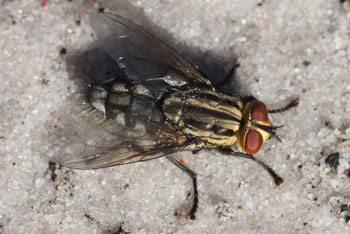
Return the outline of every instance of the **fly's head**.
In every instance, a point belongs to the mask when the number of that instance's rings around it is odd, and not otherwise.
[[[268,110],[265,104],[261,102],[256,100],[252,100],[244,103],[242,123],[239,130],[238,139],[238,149],[248,154],[254,154],[258,152],[263,144],[272,136],[280,141],[279,137],[276,134],[276,129],[279,128],[272,125],[268,117]]]

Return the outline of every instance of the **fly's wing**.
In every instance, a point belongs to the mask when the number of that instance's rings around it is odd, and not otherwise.
[[[134,128],[129,128],[116,124],[114,120],[107,120],[104,123],[87,130],[83,133],[81,132],[77,134],[76,142],[72,142],[65,148],[65,157],[57,161],[61,166],[77,169],[94,169],[145,161],[153,159],[184,150],[188,146],[188,142],[179,142],[176,140],[178,136],[176,132],[165,124],[161,127],[156,125],[153,127],[147,125],[147,129],[141,126],[137,126]]]
[[[76,139],[69,142],[65,152],[66,157],[58,161],[61,165],[72,168],[83,169],[93,169],[125,164],[153,159],[186,149],[190,144],[187,138],[167,124],[162,118],[154,118],[153,113],[156,117],[162,116],[154,110],[154,104],[163,93],[172,90],[182,90],[192,88],[214,89],[209,80],[204,77],[187,61],[151,34],[136,24],[121,16],[107,13],[104,16],[104,23],[95,21],[95,30],[102,32],[97,34],[102,35],[103,47],[107,54],[115,61],[125,74],[127,81],[132,80],[132,84],[118,77],[106,80],[105,86],[115,83],[124,83],[133,86],[137,83],[146,88],[152,96],[146,98],[147,94],[123,92],[116,88],[108,86],[108,93],[109,97],[107,102],[102,104],[107,109],[108,101],[115,106],[125,105],[121,101],[122,94],[134,96],[129,100],[131,104],[126,103],[128,107],[125,113],[125,123],[132,122],[132,124],[120,125],[116,123],[121,116],[118,111],[117,116],[109,118],[102,124],[85,128],[75,128],[79,130],[83,129],[87,131],[74,134]],[[93,77],[90,82],[99,84],[100,78]],[[105,80],[104,75],[100,80]],[[84,124],[84,120],[79,119]]]
[[[210,81],[206,78],[184,58],[182,57],[160,40],[144,29],[140,26],[125,18],[119,15],[108,13],[104,13],[104,23],[97,21],[92,23],[95,30],[102,39],[103,47],[110,56],[115,59],[128,77],[136,82],[141,84],[153,91],[161,90],[155,93],[158,95],[167,90],[174,90],[186,89],[189,87],[196,87],[214,90]]]

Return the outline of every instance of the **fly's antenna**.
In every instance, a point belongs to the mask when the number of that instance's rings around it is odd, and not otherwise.
[[[279,128],[283,127],[283,125],[279,126],[268,126],[255,123],[254,122],[254,126],[263,130],[269,133],[272,137],[276,138],[280,143],[281,141],[281,140],[279,136],[277,135],[276,130]]]

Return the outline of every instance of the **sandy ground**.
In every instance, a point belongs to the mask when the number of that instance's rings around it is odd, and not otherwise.
[[[0,233],[349,233],[350,206],[350,68],[350,2],[337,0],[255,1],[150,0],[130,1],[131,8],[140,15],[152,23],[155,34],[165,32],[177,50],[187,57],[192,57],[213,79],[219,79],[230,67],[234,58],[238,56],[241,63],[235,78],[227,89],[253,95],[273,109],[282,106],[295,97],[301,97],[301,105],[285,113],[271,116],[272,123],[284,126],[278,132],[282,142],[270,139],[256,156],[272,166],[286,181],[282,186],[276,187],[267,173],[251,161],[223,156],[216,152],[204,151],[197,154],[181,153],[187,165],[198,173],[200,200],[196,222],[188,222],[184,217],[191,204],[187,194],[192,191],[191,180],[164,158],[148,162],[98,170],[80,171],[61,168],[55,171],[57,177],[53,180],[48,161],[62,154],[62,139],[66,139],[69,130],[65,120],[72,118],[82,101],[78,84],[69,71],[68,56],[89,47],[96,41],[88,16],[103,6],[112,11],[124,7],[117,1],[109,4],[94,0],[52,1],[16,1],[1,0],[0,5],[0,117]],[[333,165],[325,162],[328,155],[339,152],[339,162]]]

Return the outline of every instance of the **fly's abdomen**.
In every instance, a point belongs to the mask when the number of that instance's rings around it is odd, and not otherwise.
[[[226,95],[208,90],[189,90],[187,91],[181,91],[173,93],[167,97],[163,104],[163,110],[165,115],[171,123],[175,125],[188,135],[191,135],[199,138],[213,147],[218,146],[230,146],[236,143],[237,135],[242,117],[242,103],[239,98],[230,97]]]
[[[129,127],[134,127],[137,123],[146,126],[151,123],[154,124],[160,124],[165,120],[161,110],[157,106],[152,96],[148,95],[148,91],[140,85],[132,85],[116,82],[115,82],[111,88],[107,90],[98,85],[92,87],[90,91],[90,102],[92,106],[102,113],[106,119],[115,119],[120,124]]]

